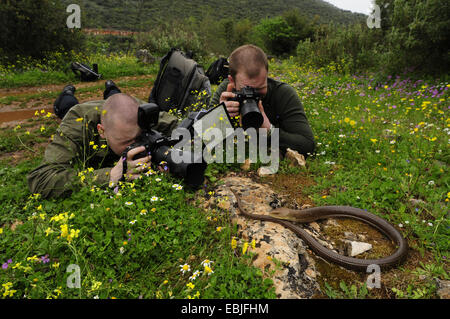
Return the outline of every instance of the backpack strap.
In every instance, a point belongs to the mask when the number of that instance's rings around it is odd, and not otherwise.
[[[154,83],[154,85],[150,93],[148,101],[149,103],[153,103],[157,104],[156,97],[156,93],[158,90],[160,83],[162,74],[163,74],[170,58],[174,51],[178,51],[177,50],[176,48],[171,48],[171,50],[162,58],[160,62],[160,66],[157,77]]]

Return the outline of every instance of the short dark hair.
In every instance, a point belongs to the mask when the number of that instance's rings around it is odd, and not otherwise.
[[[268,72],[268,60],[266,55],[262,49],[254,45],[248,44],[239,47],[232,52],[229,57],[229,71],[231,76],[235,79],[237,72],[244,72],[249,78],[253,78],[259,75],[263,67]]]

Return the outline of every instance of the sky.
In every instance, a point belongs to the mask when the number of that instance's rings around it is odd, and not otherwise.
[[[368,15],[370,14],[373,0],[323,0],[330,3],[337,7],[345,10],[349,10],[355,12],[362,13]]]

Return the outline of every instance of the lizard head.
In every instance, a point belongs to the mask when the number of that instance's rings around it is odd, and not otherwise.
[[[269,213],[270,216],[279,219],[288,220],[292,221],[296,221],[295,219],[290,212],[290,209],[282,207],[273,210],[270,212]]]

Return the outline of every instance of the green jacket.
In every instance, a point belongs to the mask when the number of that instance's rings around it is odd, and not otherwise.
[[[279,146],[283,154],[288,147],[302,154],[312,153],[315,147],[314,136],[302,105],[297,93],[294,88],[287,84],[268,78],[268,88],[267,93],[262,101],[265,113],[272,124],[279,129]],[[219,85],[211,101],[211,106],[219,105],[220,96],[222,92],[226,91],[229,80],[227,79]]]
[[[91,172],[85,174],[93,174],[94,183],[98,186],[108,184],[110,170],[120,158],[107,146],[106,140],[101,138],[97,130],[97,125],[100,121],[100,114],[104,100],[77,104],[69,110],[53,137],[52,142],[47,146],[42,164],[30,172],[27,177],[29,188],[32,193],[39,193],[44,197],[56,197],[68,194],[79,187],[81,177],[78,173],[89,168]],[[154,129],[170,136],[171,131],[175,128],[178,122],[175,117],[165,112],[160,112],[159,123]],[[139,99],[139,103],[145,103]]]

